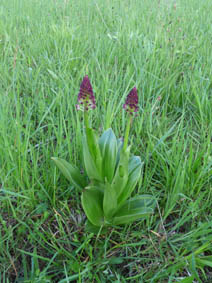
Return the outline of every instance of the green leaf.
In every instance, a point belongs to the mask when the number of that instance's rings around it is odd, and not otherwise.
[[[83,142],[83,156],[85,168],[87,174],[89,178],[89,179],[93,180],[92,179],[100,181],[102,181],[102,177],[100,171],[97,167],[95,161],[92,156],[89,150],[88,145],[86,139],[86,137],[84,137]]]
[[[112,187],[108,182],[105,187],[104,193],[103,208],[104,214],[106,217],[109,222],[115,212],[117,208],[117,198],[116,193]]]
[[[102,158],[100,149],[98,141],[98,138],[96,133],[95,130],[94,130],[90,128],[86,128],[85,132],[86,134],[86,140],[88,148],[92,158],[93,158],[95,164],[98,171],[101,177],[102,171]]]
[[[149,195],[141,195],[143,196],[138,196],[129,200],[118,210],[114,216],[113,223],[115,225],[124,224],[129,223],[141,218],[149,215],[152,214],[156,203],[153,197]]]
[[[177,282],[184,283],[193,283],[195,278],[193,275],[182,279],[179,281]]]
[[[104,176],[103,175],[104,179],[106,177],[109,182],[111,182],[113,178],[116,164],[117,156],[117,141],[114,133],[110,127],[109,129],[105,131],[102,135],[99,140],[99,144],[102,155],[103,161],[102,171]]]
[[[126,185],[123,190],[121,195],[119,196],[118,203],[120,204],[122,203],[130,197],[138,181],[141,176],[141,169],[143,165],[139,156],[134,156],[130,158],[129,163],[128,171],[129,175],[128,176],[128,180]]]
[[[69,163],[65,160],[60,158],[53,157],[51,158],[55,163],[56,165],[60,170],[65,177],[75,186],[81,189],[85,187],[86,185],[86,178],[80,173],[79,169],[75,167]]]
[[[103,228],[101,225],[101,227],[94,225],[88,220],[86,222],[85,231],[97,235],[99,234],[100,235],[107,233],[107,227],[104,226]]]
[[[92,224],[96,226],[102,226],[104,222],[103,205],[103,195],[99,190],[94,187],[87,187],[83,192],[81,197],[82,205],[83,208],[87,217]]]
[[[123,141],[121,138],[117,140],[117,154],[116,165],[116,169],[118,165],[120,160],[120,154],[123,147]]]
[[[122,149],[120,153],[120,158],[119,162],[114,178],[112,182],[112,187],[114,191],[116,191],[117,198],[118,197],[119,197],[127,183],[128,179],[128,164],[130,151],[130,147],[128,147],[125,151],[122,147]]]

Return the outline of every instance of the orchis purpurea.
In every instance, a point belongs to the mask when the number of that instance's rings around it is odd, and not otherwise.
[[[134,87],[130,92],[127,97],[124,105],[123,106],[124,109],[131,115],[133,115],[133,113],[138,111],[138,96],[136,87]]]
[[[86,111],[91,110],[96,108],[96,104],[95,99],[93,92],[93,89],[89,79],[87,75],[83,78],[83,79],[80,86],[80,90],[78,96],[78,103],[76,106],[77,110],[79,110]]]
[[[138,96],[136,87],[133,88],[128,95],[125,103],[123,107],[129,114],[125,135],[124,143],[119,139],[117,139],[112,129],[107,129],[99,138],[95,131],[90,126],[88,120],[89,110],[96,108],[95,98],[93,94],[93,90],[88,76],[85,76],[80,86],[80,91],[78,95],[78,100],[77,109],[84,111],[84,130],[82,143],[83,151],[83,159],[85,176],[81,174],[79,169],[60,158],[52,158],[55,163],[67,179],[76,187],[82,190],[81,200],[82,206],[90,224],[96,227],[125,224],[147,216],[153,213],[155,205],[155,201],[153,197],[149,195],[137,195],[132,198],[130,198],[137,184],[141,182],[141,169],[143,165],[139,156],[130,155],[130,150],[131,146],[128,146],[128,140],[130,128],[134,114],[138,109]]]
[[[127,97],[124,105],[123,106],[124,109],[129,113],[130,117],[128,117],[128,120],[125,132],[124,143],[124,149],[128,148],[127,147],[129,135],[130,129],[132,122],[132,118],[133,120],[134,113],[138,111],[138,95],[136,87],[134,87],[129,93]]]

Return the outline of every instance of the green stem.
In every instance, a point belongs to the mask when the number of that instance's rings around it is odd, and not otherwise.
[[[89,116],[88,118],[88,112],[86,111],[84,111],[84,123],[85,129],[88,129],[89,127],[89,118],[88,120]]]
[[[125,133],[124,140],[123,150],[125,151],[127,147],[129,135],[130,129],[130,127],[132,123],[132,116],[130,116],[128,120]]]

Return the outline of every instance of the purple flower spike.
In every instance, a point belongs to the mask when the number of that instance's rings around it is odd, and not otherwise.
[[[127,97],[124,105],[123,106],[124,109],[131,115],[133,115],[133,113],[138,111],[138,96],[136,87],[134,87],[130,92]]]
[[[78,95],[78,103],[76,106],[77,110],[86,111],[91,110],[96,108],[96,104],[94,95],[93,94],[93,90],[89,79],[87,75],[83,78],[81,85],[80,86],[80,91]]]

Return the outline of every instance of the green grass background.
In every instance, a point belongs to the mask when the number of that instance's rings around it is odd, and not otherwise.
[[[212,217],[211,213],[212,189],[212,21],[211,15],[212,4],[210,0],[178,0],[174,1],[154,0],[1,0],[0,7],[0,281],[5,282],[184,282],[212,282]],[[132,152],[140,156],[145,163],[137,193],[153,194],[159,202],[157,208],[151,218],[115,229],[111,228],[105,235],[94,235],[85,231],[85,216],[80,205],[80,193],[66,181],[51,161],[51,156],[61,157],[79,166],[82,162],[81,136],[82,128],[82,115],[75,110],[80,82],[85,74],[89,75],[96,96],[97,108],[91,115],[93,125],[99,133],[111,126],[118,137],[123,136],[126,123],[126,116],[122,108],[126,95],[136,85],[139,97],[139,114],[134,121],[131,131]]]

